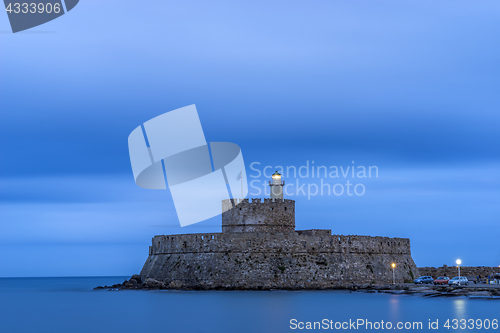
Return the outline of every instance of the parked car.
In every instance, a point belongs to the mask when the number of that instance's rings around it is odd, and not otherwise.
[[[441,285],[448,284],[449,280],[450,280],[449,277],[443,276],[441,276],[434,280],[434,284],[437,285]]]
[[[428,284],[428,283],[432,284],[434,281],[434,279],[430,276],[421,276],[414,280],[414,284]]]
[[[468,285],[469,283],[467,277],[453,277],[453,278],[449,280],[448,284],[451,285]]]

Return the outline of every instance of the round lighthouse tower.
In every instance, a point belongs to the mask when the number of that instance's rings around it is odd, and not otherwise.
[[[270,198],[274,200],[275,199],[283,200],[283,187],[285,183],[281,179],[281,174],[276,171],[272,176],[272,181],[269,181],[270,189]]]

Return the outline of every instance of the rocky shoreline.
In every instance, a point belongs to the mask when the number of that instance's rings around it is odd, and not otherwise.
[[[496,288],[480,287],[433,286],[435,285],[427,286],[403,285],[395,285],[387,286],[377,286],[373,288],[359,289],[359,291],[375,293],[379,292],[383,293],[400,294],[410,294],[427,297],[448,297],[465,296],[473,298],[496,298],[500,299],[500,289]]]
[[[428,297],[443,297],[464,296],[476,298],[491,298],[500,299],[500,288],[484,287],[470,287],[423,285],[416,285],[404,284],[388,285],[365,284],[361,285],[355,284],[339,285],[332,288],[304,288],[302,287],[282,289],[283,290],[347,290],[353,292],[380,293],[403,294],[410,294]],[[199,288],[183,287],[182,281],[173,281],[166,283],[152,278],[148,278],[143,281],[140,276],[136,274],[129,279],[120,284],[115,284],[111,286],[98,286],[93,290],[265,290],[277,290],[279,289],[261,288],[242,288],[230,286],[211,288],[200,286]]]

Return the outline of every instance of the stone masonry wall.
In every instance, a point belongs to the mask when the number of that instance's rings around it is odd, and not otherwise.
[[[354,284],[392,282],[392,262],[396,263],[396,282],[409,281],[420,274],[411,257],[409,239],[399,238],[332,235],[330,230],[303,230],[295,232],[271,233],[216,233],[155,236],[152,241],[149,256],[141,272],[141,278],[152,278],[179,286],[190,288],[213,289],[271,289],[330,288]]]
[[[295,227],[295,201],[286,199],[282,200],[277,199],[273,201],[272,199],[264,199],[263,203],[260,198],[250,200],[248,199],[240,199],[224,200],[222,203],[222,233],[249,232],[279,232],[294,231]]]
[[[478,275],[482,278],[495,274],[495,273],[500,274],[500,267],[488,267],[482,266],[478,267],[466,266],[461,266],[460,268],[461,276],[465,276],[474,280]],[[447,266],[446,265],[439,267],[423,267],[419,268],[420,275],[428,275],[434,278],[441,276],[446,276],[450,277],[458,276],[458,270],[457,266]]]

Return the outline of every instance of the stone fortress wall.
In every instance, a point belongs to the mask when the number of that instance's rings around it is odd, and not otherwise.
[[[397,264],[395,271],[396,282],[409,281],[420,274],[411,257],[409,239],[399,238],[332,235],[330,230],[303,230],[294,232],[278,233],[213,233],[154,236],[149,256],[140,274],[142,278],[154,278],[171,286],[198,289],[319,289],[341,287],[355,284],[392,283],[392,262]]]
[[[400,255],[411,254],[409,238],[394,238],[375,236],[343,235],[332,235],[330,229],[312,229],[310,230],[300,230],[289,233],[237,233],[233,234],[217,233],[203,233],[155,236],[152,240],[152,245],[149,250],[149,255],[198,252],[202,253],[233,252],[292,252],[319,252],[370,254],[396,254]]]

